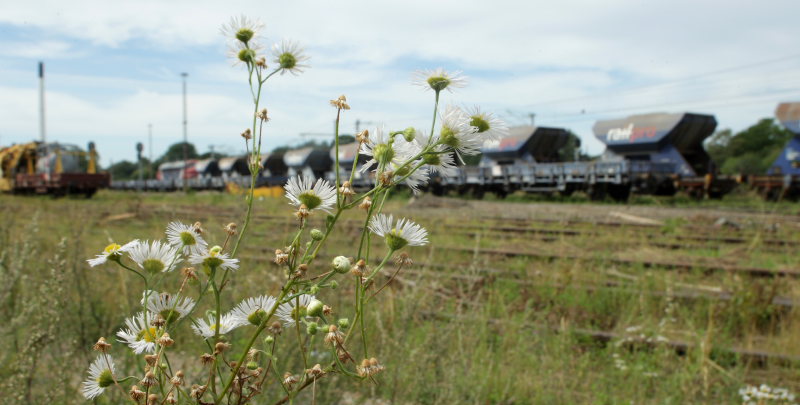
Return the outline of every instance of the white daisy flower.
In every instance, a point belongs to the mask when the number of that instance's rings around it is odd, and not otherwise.
[[[426,153],[422,158],[431,174],[438,174],[445,177],[451,177],[456,175],[458,171],[453,154],[446,150],[447,148],[443,145],[436,145],[431,152]],[[423,145],[427,145],[432,142],[425,132],[418,130],[415,137],[416,141]]]
[[[110,244],[105,248],[103,252],[92,259],[88,259],[87,261],[91,267],[106,263],[108,260],[117,261],[123,255],[121,254],[128,251],[140,242],[138,240],[134,240],[122,246],[115,243]]]
[[[120,339],[119,341],[128,345],[133,350],[135,354],[140,354],[146,352],[154,353],[156,349],[156,341],[158,337],[159,329],[149,323],[156,318],[156,315],[148,312],[146,320],[144,312],[140,312],[130,318],[127,318],[125,322],[127,328],[120,329],[116,334]]]
[[[336,204],[336,192],[335,187],[325,180],[318,178],[312,187],[313,178],[307,177],[303,177],[298,175],[289,179],[285,187],[286,196],[291,202],[295,206],[305,205],[309,211],[317,209],[330,213],[330,209]]]
[[[279,306],[275,313],[278,318],[281,319],[286,327],[294,326],[295,322],[306,317],[309,304],[317,299],[313,295],[303,294],[298,297],[290,299],[289,301]],[[299,300],[299,306],[296,306]]]
[[[303,63],[311,58],[303,54],[304,50],[299,44],[293,41],[284,39],[279,43],[273,44],[272,53],[274,57],[274,62],[280,66],[282,75],[287,71],[296,76],[310,66]]]
[[[427,235],[427,231],[419,225],[411,221],[403,218],[399,220],[394,224],[392,215],[378,214],[371,219],[368,227],[373,233],[385,238],[388,247],[392,250],[398,250],[406,246],[421,246],[428,243]]]
[[[236,42],[228,45],[226,56],[233,60],[233,64],[234,66],[243,64],[244,65],[256,63],[258,56],[264,50],[263,46],[257,43],[245,44],[240,42]]]
[[[235,270],[239,268],[239,259],[232,258],[231,259],[227,253],[221,253],[221,249],[219,246],[215,246],[210,249],[199,253],[193,253],[189,258],[189,263],[197,265],[202,264],[210,268],[213,268],[225,271],[228,270]]]
[[[99,355],[89,367],[88,376],[87,380],[82,383],[81,391],[85,398],[91,400],[102,394],[106,388],[114,384],[115,365],[113,359],[110,355],[104,353]]]
[[[166,233],[167,240],[170,244],[181,249],[184,254],[200,253],[207,249],[207,244],[198,231],[195,226],[185,224],[178,222],[172,222],[167,226]]]
[[[484,140],[498,141],[508,135],[508,129],[504,121],[496,117],[491,113],[481,111],[480,107],[476,106],[467,111],[466,113],[470,118],[470,125],[477,128],[477,133],[481,135]]]
[[[452,93],[452,88],[462,88],[466,86],[467,82],[467,77],[462,75],[460,71],[449,73],[442,68],[438,68],[434,70],[419,70],[414,72],[413,77],[412,84],[422,87],[425,89],[432,89],[438,93],[442,90],[446,89]]]
[[[410,174],[408,173],[422,161],[421,159],[404,166],[392,162],[390,166],[393,173],[393,179],[398,180],[408,175],[402,183],[409,187],[415,195],[419,193],[419,188],[427,183],[429,179],[429,168],[422,166]]]
[[[261,325],[266,320],[264,319],[272,309],[276,301],[275,297],[263,295],[261,296],[248,298],[244,300],[230,312],[237,323],[244,325],[249,324],[257,326]]]
[[[386,163],[391,162],[398,166],[403,164],[409,159],[417,155],[423,148],[416,140],[406,141],[402,134],[391,136],[381,127],[377,127],[374,131],[370,133],[370,137],[366,142],[362,143],[360,148],[359,153],[372,158],[361,166],[360,171],[365,172],[370,169],[373,169],[380,162]]]
[[[162,317],[169,324],[170,324],[188,315],[195,304],[194,300],[188,297],[184,297],[180,298],[174,295],[166,293],[158,293],[154,291],[149,291],[148,298],[147,310]]]
[[[220,317],[219,328],[216,321],[216,317],[213,313],[208,315],[208,322],[201,319],[197,320],[195,324],[191,326],[195,333],[206,338],[210,338],[214,336],[217,329],[219,329],[219,334],[224,335],[242,325],[237,321],[232,314],[225,314]]]
[[[240,15],[239,17],[231,17],[229,24],[223,24],[219,31],[230,40],[236,40],[242,43],[246,44],[255,38],[257,39],[264,27],[264,23],[257,19],[252,19],[244,15]]]
[[[178,264],[179,258],[178,248],[159,241],[154,241],[150,243],[146,242],[140,242],[130,248],[129,253],[130,258],[141,268],[151,274],[155,274],[161,272],[168,272],[174,270]]]
[[[484,140],[482,135],[478,133],[476,128],[471,125],[471,118],[459,108],[451,105],[446,107],[441,117],[442,124],[438,141],[441,144],[452,148],[457,154],[464,155],[475,155],[479,154]]]

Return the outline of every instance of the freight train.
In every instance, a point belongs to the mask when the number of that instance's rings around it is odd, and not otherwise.
[[[800,103],[783,103],[778,106],[776,114],[780,122],[795,134],[766,176],[721,176],[703,146],[703,141],[714,133],[717,123],[713,115],[690,113],[659,113],[635,115],[618,119],[598,121],[593,128],[594,136],[608,147],[602,156],[594,161],[565,161],[562,151],[569,142],[580,142],[564,128],[522,126],[511,128],[508,135],[497,144],[484,146],[479,164],[475,166],[461,166],[454,176],[432,178],[426,189],[435,194],[454,192],[480,196],[487,192],[503,196],[513,192],[570,194],[582,191],[593,199],[627,200],[631,194],[673,195],[680,191],[697,198],[719,198],[739,186],[748,185],[770,200],[800,197]],[[227,182],[249,187],[250,177],[245,157],[230,157],[221,159],[166,163],[159,168],[157,179],[144,181],[114,181],[112,187],[117,189],[170,191],[182,189],[185,180],[192,189],[225,189]],[[334,150],[306,147],[262,156],[263,171],[258,179],[258,186],[282,186],[290,176],[299,175],[334,179]],[[358,152],[357,143],[339,145],[339,171],[347,177]],[[375,179],[358,172],[353,185],[358,188],[371,187]]]

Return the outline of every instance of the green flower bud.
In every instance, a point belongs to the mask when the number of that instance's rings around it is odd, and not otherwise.
[[[264,343],[266,345],[272,345],[272,344],[274,341],[274,337],[270,335],[269,334],[266,338],[265,336]]]
[[[412,142],[415,139],[416,131],[413,127],[407,127],[403,132],[404,139],[408,142]]]
[[[246,367],[250,370],[254,370],[258,368],[259,367],[258,363],[254,361],[251,361],[247,363]]]
[[[310,233],[311,237],[314,241],[319,241],[323,239],[324,235],[324,233],[318,229],[312,229]]]
[[[386,144],[377,144],[373,149],[373,156],[378,162],[383,163],[387,163],[391,161],[395,155],[395,151],[390,145]]]
[[[341,273],[346,273],[350,270],[351,266],[351,261],[346,257],[342,256],[338,256],[333,259],[332,263],[332,267],[336,272]]]
[[[309,287],[309,294],[314,295],[318,293],[320,289],[319,285],[315,284]]]
[[[310,316],[318,317],[322,315],[323,307],[324,306],[322,302],[318,300],[312,300],[307,307],[307,314]]]
[[[347,318],[342,318],[338,320],[338,326],[343,329],[347,329],[349,326],[349,319]]]
[[[315,335],[318,331],[318,324],[315,322],[309,322],[307,325],[307,333],[310,335]]]
[[[329,284],[329,287],[332,289],[337,289],[339,285],[337,281],[336,280],[332,280]]]

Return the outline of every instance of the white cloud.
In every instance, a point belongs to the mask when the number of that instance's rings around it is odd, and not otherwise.
[[[71,87],[54,84],[48,94],[50,132],[82,144],[92,136],[102,151],[104,142],[113,145],[104,155],[116,159],[133,157],[133,143],[146,137],[146,124],[153,121],[160,148],[180,139],[180,88],[176,73],[189,70],[189,135],[203,151],[209,144],[239,146],[237,135],[250,116],[243,70],[232,68],[222,54],[223,42],[217,28],[231,16],[243,13],[265,19],[267,39],[296,38],[306,45],[313,67],[300,77],[278,77],[270,82],[265,100],[273,118],[269,128],[271,146],[282,143],[299,133],[331,131],[333,115],[326,101],[344,92],[353,106],[342,127],[352,129],[355,119],[398,126],[429,126],[431,95],[409,86],[410,70],[444,65],[463,69],[472,79],[469,87],[446,99],[462,105],[481,105],[521,124],[529,113],[536,113],[538,124],[568,126],[582,135],[593,153],[603,148],[591,137],[591,124],[597,119],[650,111],[695,109],[716,114],[721,125],[740,129],[771,113],[778,101],[800,96],[795,76],[800,57],[681,81],[677,79],[791,55],[800,30],[794,18],[800,10],[800,2],[779,0],[771,4],[687,1],[577,0],[558,2],[479,1],[325,2],[255,2],[141,1],[129,4],[82,0],[72,2],[46,1],[0,3],[0,24],[9,24],[25,32],[25,38],[0,42],[0,53],[16,58],[69,57],[79,50],[85,54],[72,59],[73,72],[105,48],[137,55],[151,51],[167,59],[170,53],[198,55],[196,59],[184,61],[166,59],[161,63],[135,63],[135,71],[123,73],[110,67],[107,78],[79,72],[59,77]],[[35,81],[4,61],[0,63],[0,137],[35,138],[38,126]],[[37,33],[47,38],[27,43]]]

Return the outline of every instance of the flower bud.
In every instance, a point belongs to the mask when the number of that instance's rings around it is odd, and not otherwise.
[[[351,266],[351,263],[349,258],[342,256],[338,256],[333,259],[332,264],[334,270],[339,273],[345,273],[349,271]]]
[[[321,301],[315,299],[311,301],[307,307],[307,312],[308,316],[311,316],[318,317],[323,314],[322,313],[324,305]]]
[[[265,345],[272,345],[272,344],[274,341],[274,337],[270,335],[269,335],[265,337],[264,342]]]
[[[345,329],[349,328],[349,319],[347,318],[342,318],[337,321],[340,328]]]
[[[246,366],[249,370],[254,370],[258,368],[258,363],[254,361],[251,361],[247,363]]]
[[[332,280],[331,282],[330,280],[329,287],[332,289],[337,289],[339,285],[337,281],[336,280]]]
[[[324,235],[324,233],[318,229],[312,229],[310,233],[311,237],[314,241],[319,241],[323,239]]]
[[[413,127],[407,127],[403,132],[404,139],[408,142],[412,142],[415,139],[416,131]]]
[[[315,284],[309,287],[309,294],[314,295],[318,293],[320,289],[319,285]]]
[[[318,331],[318,324],[315,322],[309,322],[307,325],[307,333],[310,335],[315,335]]]

